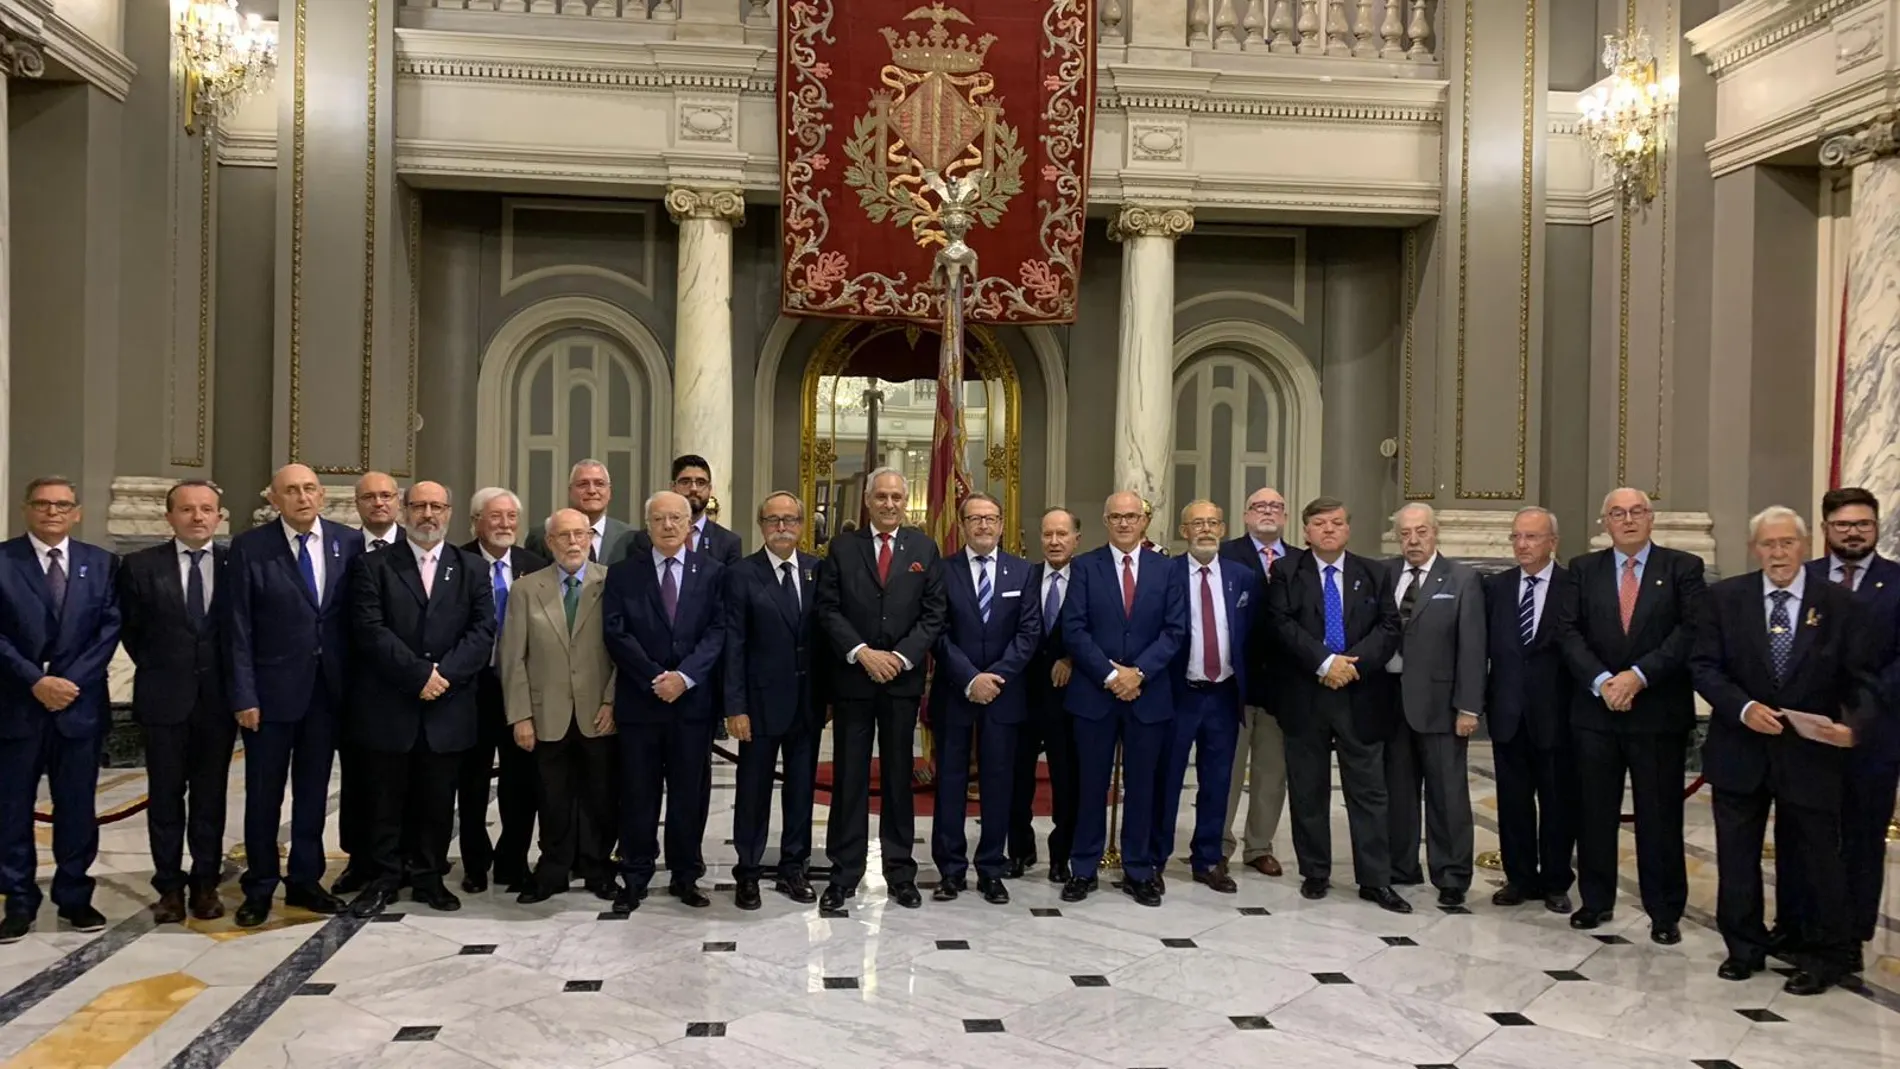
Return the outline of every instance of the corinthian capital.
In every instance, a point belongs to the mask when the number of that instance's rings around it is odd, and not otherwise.
[[[1861,128],[1828,138],[1823,143],[1819,152],[1819,162],[1826,167],[1853,167],[1879,158],[1893,156],[1900,152],[1900,118],[1890,113],[1878,117]]]
[[[44,70],[44,60],[42,51],[39,45],[0,26],[0,77],[15,78],[39,78]]]
[[[743,223],[745,210],[743,195],[739,190],[728,188],[700,188],[676,186],[670,188],[665,198],[665,206],[676,223],[689,219],[715,219],[738,225]]]
[[[1192,209],[1185,207],[1162,207],[1129,203],[1120,206],[1108,229],[1110,239],[1120,241],[1130,237],[1155,237],[1178,238],[1190,232],[1194,224]]]

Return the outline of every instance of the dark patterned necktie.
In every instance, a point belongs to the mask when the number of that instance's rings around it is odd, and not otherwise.
[[[1793,595],[1789,590],[1775,590],[1768,595],[1774,604],[1769,617],[1769,642],[1771,663],[1777,683],[1783,682],[1795,637],[1787,605]]]
[[[780,564],[780,581],[778,585],[779,597],[795,619],[800,615],[801,606],[794,576],[794,565],[788,561]]]
[[[48,551],[49,564],[46,573],[46,583],[56,616],[63,613],[63,605],[66,598],[68,583],[67,573],[61,562],[62,552],[59,548],[53,548]]]
[[[1422,581],[1422,570],[1416,566],[1407,570],[1411,576],[1411,580],[1401,598],[1399,606],[1399,613],[1403,624],[1408,626],[1416,611],[1416,606]]]
[[[678,586],[673,569],[677,562],[675,558],[667,557],[662,560],[661,599],[669,623],[674,622],[677,614],[679,595]]]
[[[186,593],[186,610],[188,619],[194,627],[201,627],[206,614],[206,603],[204,581],[200,566],[206,550],[185,550],[188,560],[188,579]]]
[[[1326,565],[1323,572],[1323,615],[1326,647],[1334,654],[1343,653],[1346,647],[1346,641],[1343,602],[1336,578],[1339,569],[1334,565]]]

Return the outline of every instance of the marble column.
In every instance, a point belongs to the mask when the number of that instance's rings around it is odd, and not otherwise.
[[[1190,232],[1194,222],[1191,208],[1123,204],[1111,222],[1108,236],[1124,244],[1115,420],[1114,490],[1133,490],[1153,506],[1157,520],[1150,533],[1158,542],[1166,539],[1172,443],[1174,264],[1176,240]]]
[[[672,187],[665,197],[666,208],[679,226],[678,271],[674,380],[675,389],[674,444],[676,454],[697,453],[711,464],[713,495],[729,504],[733,457],[732,229],[744,220],[743,194],[737,189]]]
[[[12,245],[10,221],[10,191],[8,181],[11,163],[8,151],[9,127],[7,80],[13,78],[36,78],[44,72],[43,55],[37,46],[0,28],[0,517],[7,517],[5,528],[11,532],[12,501],[9,475],[11,462],[10,445],[10,339],[12,330],[10,264]]]
[[[1859,129],[1826,140],[1820,151],[1822,165],[1851,168],[1853,180],[1842,415],[1841,484],[1866,487],[1883,502],[1884,523],[1878,548],[1884,556],[1900,556],[1900,119],[1890,113]]]

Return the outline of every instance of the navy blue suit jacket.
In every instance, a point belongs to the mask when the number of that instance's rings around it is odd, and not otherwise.
[[[1165,674],[1188,635],[1186,593],[1169,558],[1146,548],[1139,552],[1133,614],[1124,613],[1120,579],[1113,546],[1103,546],[1072,559],[1071,584],[1064,605],[1063,633],[1073,664],[1073,677],[1067,689],[1065,707],[1078,718],[1097,721],[1108,716],[1120,701],[1104,685],[1115,664],[1139,669],[1145,678],[1140,695],[1132,704],[1133,715],[1142,723],[1159,723],[1173,716],[1173,692]]]
[[[1865,736],[1859,739],[1855,748],[1857,757],[1887,762],[1900,761],[1900,563],[1875,555],[1866,558],[1867,569],[1860,579],[1855,595],[1868,620],[1877,629],[1875,648],[1878,652],[1878,690],[1882,705],[1879,715],[1871,718]],[[1827,583],[1830,579],[1828,558],[1824,557],[1807,563],[1808,581]]]
[[[1575,588],[1562,564],[1554,564],[1541,614],[1530,644],[1523,643],[1518,620],[1518,607],[1521,594],[1521,570],[1515,567],[1484,577],[1483,584],[1488,613],[1487,625],[1489,668],[1486,701],[1490,737],[1497,742],[1509,743],[1524,731],[1531,744],[1540,749],[1553,749],[1568,743],[1571,690],[1563,653],[1555,637],[1556,621],[1563,615],[1574,615]]]
[[[33,720],[51,718],[62,737],[78,740],[103,733],[109,721],[107,666],[118,645],[121,625],[116,592],[117,558],[105,549],[68,538],[68,585],[63,611],[56,617],[39,560],[28,538],[20,536],[0,544],[0,738],[28,738],[34,734]],[[58,714],[46,709],[30,691],[46,674],[65,679],[79,687],[78,697]]]
[[[932,718],[949,727],[969,726],[986,713],[989,720],[1001,724],[1017,724],[1026,719],[1028,686],[1024,674],[1042,639],[1041,609],[1035,580],[1039,571],[1024,559],[998,550],[989,568],[993,590],[989,622],[982,621],[968,553],[960,552],[943,560],[949,620],[935,647],[937,661],[931,706]],[[1002,675],[1006,682],[998,696],[986,706],[966,699],[965,690],[979,673]]]
[[[668,623],[661,598],[658,570],[649,550],[646,556],[632,555],[608,568],[602,602],[605,643],[617,669],[615,719],[622,723],[664,724],[678,720],[704,721],[713,715],[713,692],[722,684],[718,673],[726,626],[723,568],[702,555],[687,554],[680,583],[676,620]],[[652,690],[651,682],[665,671],[678,671],[694,684],[673,703],[662,701]]]
[[[1228,627],[1228,657],[1243,703],[1236,703],[1235,716],[1243,716],[1246,696],[1252,693],[1248,652],[1255,642],[1256,619],[1264,613],[1264,587],[1260,569],[1247,567],[1224,555],[1220,560],[1220,595],[1225,603]],[[1199,564],[1188,554],[1170,561],[1182,592],[1183,612],[1188,621],[1179,650],[1169,673],[1178,701],[1188,688],[1187,672],[1190,658],[1199,659],[1203,652],[1195,646],[1188,584],[1200,583]]]
[[[326,521],[321,522],[324,594],[320,606],[313,602],[280,520],[241,533],[232,540],[214,602],[221,607],[227,644],[227,701],[233,713],[256,707],[263,721],[292,722],[302,720],[319,685],[323,687],[338,710],[344,697],[349,653],[349,584],[345,574],[363,552],[364,542],[361,531]]]
[[[1258,618],[1252,630],[1251,644],[1248,650],[1249,676],[1245,699],[1247,705],[1273,712],[1277,703],[1274,689],[1278,677],[1294,670],[1292,662],[1274,637],[1273,629],[1267,622],[1263,604],[1256,612]],[[1223,543],[1220,552],[1222,560],[1244,565],[1260,579],[1263,600],[1266,586],[1273,580],[1264,567],[1263,560],[1254,546],[1250,535],[1244,534]],[[1306,551],[1281,541],[1285,555],[1275,559],[1296,561]]]
[[[800,603],[794,614],[778,590],[780,580],[771,557],[763,548],[725,569],[725,629],[722,677],[725,716],[749,716],[755,736],[777,736],[814,725],[813,710],[820,707],[814,690],[813,649],[822,638],[816,631],[814,617],[816,578],[821,559],[799,551],[795,558]],[[616,567],[632,566],[632,558]]]

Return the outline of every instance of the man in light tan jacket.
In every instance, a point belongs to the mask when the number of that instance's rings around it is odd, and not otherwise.
[[[611,867],[617,753],[613,707],[615,672],[602,635],[601,596],[606,566],[588,561],[592,532],[585,515],[571,508],[555,512],[546,523],[546,544],[556,565],[520,578],[513,589],[497,655],[506,712],[517,745],[533,754],[540,779],[541,854],[530,886],[516,900],[529,905],[567,890],[572,876],[578,874],[597,897],[612,900],[616,890]]]

